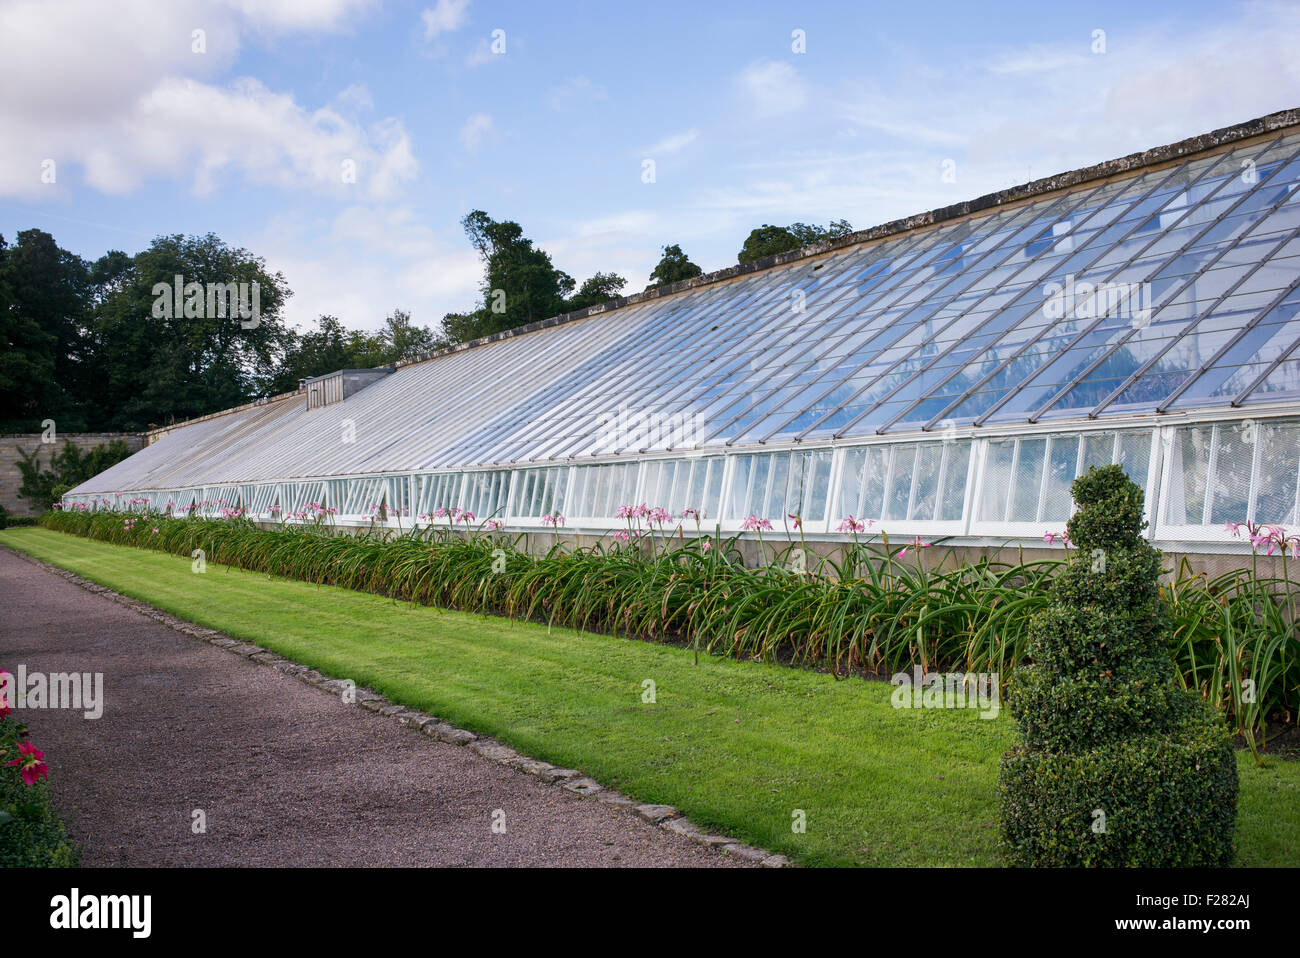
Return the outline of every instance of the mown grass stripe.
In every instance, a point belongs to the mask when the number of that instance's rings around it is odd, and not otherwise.
[[[690,650],[405,604],[348,589],[286,581],[210,563],[206,574],[194,575],[186,558],[81,539],[39,528],[0,531],[1,542],[190,620],[244,638],[322,671],[369,685],[396,700],[497,738],[537,758],[578,769],[643,801],[674,804],[697,822],[811,865],[997,865],[996,766],[1014,731],[1007,716],[981,721],[972,711],[893,710],[889,686],[758,663],[701,656],[697,666]],[[1255,865],[1300,865],[1300,762],[1278,761],[1262,769],[1241,761],[1240,863]],[[656,680],[658,704],[641,704],[641,681]],[[792,810],[808,813],[807,834],[791,832]]]

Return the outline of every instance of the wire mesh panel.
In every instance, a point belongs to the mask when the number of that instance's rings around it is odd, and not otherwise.
[[[562,513],[565,508],[568,485],[569,467],[546,467],[523,470],[515,477],[509,516],[519,519],[536,519]]]
[[[461,508],[473,513],[478,520],[483,521],[494,518],[501,518],[505,513],[510,483],[510,472],[506,470],[488,471],[465,473],[462,478],[459,501]]]
[[[1162,537],[1229,538],[1229,523],[1289,526],[1300,522],[1300,422],[1246,420],[1177,428],[1174,432],[1167,452],[1160,518]]]
[[[730,520],[743,520],[751,516],[761,519],[784,521],[792,516],[797,516],[805,522],[825,522],[828,514],[832,457],[829,450],[808,451],[742,455],[734,457],[733,473],[726,518]]]
[[[639,463],[616,463],[576,467],[573,472],[572,485],[566,508],[571,515],[587,518],[604,518],[612,520],[620,506],[631,502],[635,496]]]
[[[680,516],[688,509],[696,510],[704,518],[718,518],[725,461],[721,456],[698,459],[666,460],[651,460],[643,464],[640,499],[648,505],[665,509],[675,516]]]
[[[1150,480],[1152,430],[1089,432],[989,439],[980,480],[981,489],[972,531],[988,534],[1007,532],[1023,535],[1052,531],[1045,526],[1063,524],[1075,509],[1070,487],[1076,478],[1094,466],[1118,464],[1144,492]]]

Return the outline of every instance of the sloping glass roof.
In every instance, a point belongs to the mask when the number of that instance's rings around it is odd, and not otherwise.
[[[630,454],[669,448],[708,448],[897,435],[987,424],[1032,423],[1231,406],[1300,396],[1300,137],[1292,130],[906,232],[455,351],[407,366],[339,403],[310,411],[298,396],[177,429],[77,492],[303,477],[446,469]],[[608,427],[629,419],[689,422],[689,441]]]
[[[933,229],[773,270],[665,305],[640,340],[591,357],[583,375],[560,383],[446,451],[439,464],[470,465],[489,449],[499,463],[630,450],[599,449],[590,433],[591,410],[623,403],[638,409],[702,415],[705,445],[837,438],[1048,417],[1091,417],[1246,401],[1270,376],[1287,393],[1300,387],[1300,363],[1292,361],[1280,377],[1277,369],[1300,341],[1300,240],[1300,136],[1291,135]]]

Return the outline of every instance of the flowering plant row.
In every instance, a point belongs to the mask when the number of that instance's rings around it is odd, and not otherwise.
[[[766,541],[772,521],[751,516],[742,535],[708,534],[698,509],[673,517],[667,510],[642,503],[619,509],[627,526],[590,546],[574,547],[562,539],[563,514],[549,514],[542,533],[507,535],[499,523],[447,508],[433,513],[438,522],[411,530],[367,530],[354,535],[316,524],[259,526],[249,521],[72,511],[49,513],[41,522],[49,528],[121,544],[156,548],[189,558],[199,548],[209,561],[301,580],[365,590],[413,602],[688,645],[703,652],[826,668],[838,674],[890,674],[910,668],[1003,674],[1005,684],[1028,659],[1028,626],[1073,547],[1062,533],[1047,533],[1045,542],[1064,546],[1060,558],[964,561],[939,541],[893,541],[877,520],[850,516],[840,523],[849,541],[833,544],[804,542],[799,516],[791,516],[794,541]],[[1175,617],[1170,641],[1182,681],[1225,712],[1252,748],[1269,720],[1293,723],[1300,712],[1300,636],[1297,632],[1297,590],[1288,573],[1265,575],[1255,564],[1285,532],[1278,530],[1244,566],[1213,577],[1194,571],[1185,560],[1167,572],[1160,586]],[[1276,557],[1287,563],[1290,547]]]

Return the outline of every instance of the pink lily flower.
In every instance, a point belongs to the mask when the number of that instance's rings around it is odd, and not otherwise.
[[[42,777],[48,777],[48,766],[43,760],[44,752],[33,745],[29,740],[19,744],[20,757],[5,764],[9,766],[20,766],[20,774],[25,784],[32,787]]]

